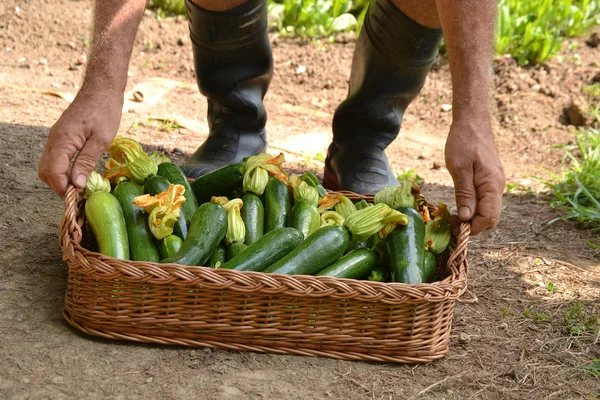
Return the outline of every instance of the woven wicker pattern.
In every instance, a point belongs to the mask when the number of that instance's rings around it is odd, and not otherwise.
[[[384,283],[325,277],[282,275],[120,260],[89,251],[81,246],[83,219],[82,204],[74,187],[70,187],[65,197],[65,211],[60,230],[60,244],[69,269],[68,287],[65,299],[64,317],[70,324],[86,333],[106,338],[155,343],[330,357],[342,359],[396,362],[429,362],[447,354],[455,301],[466,290],[467,252],[469,225],[464,223],[447,265],[447,277],[442,281],[431,284],[410,285],[397,283]],[[373,196],[359,196],[352,193],[344,193],[354,200],[372,200]]]

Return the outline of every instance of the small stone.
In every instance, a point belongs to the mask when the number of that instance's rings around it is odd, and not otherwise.
[[[71,64],[70,66],[69,64],[69,70],[74,71],[80,70],[81,68],[80,66],[75,64]]]
[[[147,380],[146,378],[146,383],[151,383],[153,380],[152,376],[151,378],[150,376]]]
[[[11,47],[7,47],[6,46],[5,51],[8,52],[12,51],[12,48]]]
[[[26,61],[26,58],[25,57],[21,57],[18,59],[18,63],[22,63]]]
[[[508,324],[506,322],[502,322],[499,326],[500,329],[506,329],[504,330],[508,329]]]
[[[76,49],[76,45],[74,41],[70,41],[68,44],[68,46],[72,49]]]
[[[460,332],[459,335],[459,343],[468,343],[472,340],[471,339],[470,335],[464,332]]]
[[[30,381],[27,377],[23,377],[25,378],[22,378],[21,382],[25,384],[31,383],[30,382]]]
[[[586,44],[590,47],[595,48],[599,46],[600,44],[600,37],[599,37],[597,32],[595,32],[586,40]]]
[[[179,153],[183,154],[184,153],[183,149],[179,148],[180,147],[176,147],[173,149],[173,153]]]
[[[296,73],[297,75],[305,73],[307,71],[307,67],[303,65],[299,65],[296,71]]]
[[[81,55],[77,58],[76,63],[78,65],[85,65],[87,62],[87,56],[85,55]]]
[[[48,62],[46,58],[42,58],[39,60],[39,64],[44,65],[46,65]]]
[[[448,112],[452,110],[452,105],[450,104],[442,104],[441,106],[441,110],[444,112]]]
[[[431,167],[432,170],[437,170],[441,168],[441,165],[436,161],[434,161]]]
[[[52,85],[52,87],[57,88],[61,88],[62,85],[61,84],[57,82],[53,82]]]
[[[333,82],[330,80],[326,80],[328,81],[324,84],[323,88],[326,89],[332,89],[333,87]]]
[[[180,46],[184,46],[185,42],[183,38],[179,38],[177,41],[177,45]]]
[[[18,218],[23,222],[26,222],[25,218],[21,216],[21,217]]]
[[[191,350],[190,352],[190,356],[192,357],[196,357],[197,355],[197,351],[195,350]]]
[[[133,94],[133,100],[140,103],[144,101],[144,97],[142,92],[138,91],[135,91]]]
[[[15,9],[14,9],[16,14],[19,15],[20,15],[21,11],[20,7],[15,7]]]

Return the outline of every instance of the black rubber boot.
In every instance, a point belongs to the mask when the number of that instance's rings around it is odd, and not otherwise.
[[[432,64],[435,60],[442,37],[442,31],[421,26],[399,10],[388,0],[373,0],[370,5],[354,52],[348,97],[336,110],[333,121],[333,142],[329,147],[326,159],[324,185],[333,190],[348,190],[358,193],[375,193],[384,188],[397,184],[397,180],[390,168],[384,149],[395,139],[399,132],[404,111],[420,91]]]
[[[208,113],[209,135],[207,139],[183,166],[185,173],[190,177],[195,178],[228,164],[239,162],[245,157],[264,152],[267,145],[265,127],[267,116],[263,101],[272,76],[273,60],[267,30],[267,9],[265,0],[250,0],[239,6],[225,12],[215,12],[207,11],[186,0],[190,22],[190,33],[194,55],[196,76],[200,92],[208,98]]]

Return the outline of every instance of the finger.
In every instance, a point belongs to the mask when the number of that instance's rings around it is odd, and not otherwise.
[[[99,136],[96,135],[85,142],[73,163],[71,170],[71,182],[79,188],[84,188],[87,182],[87,180],[91,172],[95,169],[97,161],[106,148],[107,146],[99,140],[94,138]]]
[[[449,222],[451,230],[454,236],[457,237],[460,235],[460,231],[463,221],[461,221],[458,217],[458,216],[453,214],[449,216]]]
[[[476,235],[488,229],[495,227],[498,223],[501,212],[502,204],[502,196],[500,193],[490,192],[486,192],[481,198],[478,204],[477,213],[471,222],[471,235]]]
[[[473,181],[474,177],[472,167],[461,170],[454,174],[453,178],[455,187],[455,194],[459,219],[466,222],[472,219],[476,211],[477,203],[476,190]]]
[[[68,174],[71,154],[67,151],[54,148],[56,149],[47,150],[41,158],[38,172],[38,176],[55,192],[63,197],[66,192],[69,182]]]

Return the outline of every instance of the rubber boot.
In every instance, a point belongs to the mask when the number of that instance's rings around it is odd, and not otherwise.
[[[325,166],[324,185],[333,190],[348,190],[362,194],[375,193],[386,187],[399,183],[391,170],[384,150],[398,136],[404,111],[420,91],[432,64],[435,60],[442,37],[442,30],[423,27],[408,17],[393,5],[390,0],[372,0],[354,51],[348,97],[336,110],[333,121],[333,143],[329,146]]]
[[[240,162],[245,157],[265,152],[267,142],[265,127],[267,116],[263,101],[271,80],[273,68],[273,61],[270,43],[267,33],[267,9],[265,0],[250,0],[239,6],[225,12],[215,12],[207,11],[186,0],[190,25],[190,35],[192,43],[197,81],[201,93],[207,97],[209,135],[206,140],[183,166],[185,173],[190,177],[195,178],[228,164]]]

